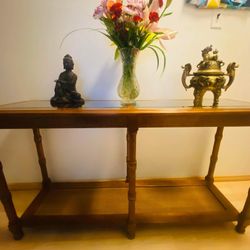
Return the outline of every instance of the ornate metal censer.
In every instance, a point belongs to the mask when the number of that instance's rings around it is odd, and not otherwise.
[[[218,51],[216,50],[213,51],[212,45],[202,50],[202,54],[203,60],[197,65],[198,71],[190,74],[192,68],[191,64],[187,64],[182,68],[184,69],[182,77],[182,82],[183,86],[187,89],[193,87],[194,89],[194,97],[195,95],[194,104],[195,107],[201,107],[203,99],[204,94],[208,91],[212,92],[214,96],[213,107],[218,106],[220,96],[223,89],[227,90],[233,82],[235,77],[235,69],[239,66],[234,62],[229,64],[227,68],[227,73],[221,72],[221,67],[224,66],[224,62],[218,59]],[[187,76],[193,76],[190,81],[190,85],[187,85],[186,80]],[[226,80],[225,76],[230,77],[228,82],[226,85]]]

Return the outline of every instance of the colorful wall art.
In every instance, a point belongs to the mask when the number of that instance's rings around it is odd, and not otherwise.
[[[250,0],[187,0],[187,3],[192,4],[200,8],[223,8],[240,9],[245,9],[250,8]]]

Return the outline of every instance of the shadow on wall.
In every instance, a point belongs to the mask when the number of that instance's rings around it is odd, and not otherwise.
[[[106,62],[100,72],[97,72],[95,80],[86,94],[88,100],[88,97],[91,97],[91,99],[103,100],[110,99],[115,96],[116,90],[118,86],[119,80],[118,74],[115,74],[118,72],[119,64],[115,61],[111,64]]]
[[[171,128],[165,129],[141,129],[138,135],[138,178],[178,178],[198,176],[204,176],[207,172],[209,162],[209,158],[211,154],[211,148],[213,144],[213,136],[215,132],[214,128]],[[144,168],[139,168],[141,164]],[[157,171],[155,171],[155,166],[157,166]]]
[[[126,129],[92,129],[50,129],[42,130],[43,141],[45,154],[49,174],[52,180],[61,181],[75,181],[109,179],[124,179],[126,175],[126,160],[126,146],[125,142],[126,134]],[[59,139],[61,143],[58,145]]]
[[[40,181],[41,177],[36,150],[35,144],[33,140],[33,135],[32,130],[7,130],[1,131],[0,146],[0,160],[2,161],[5,174],[9,183],[22,182],[36,181]]]

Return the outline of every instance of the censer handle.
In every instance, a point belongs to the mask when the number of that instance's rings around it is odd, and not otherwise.
[[[185,89],[191,88],[191,85],[188,86],[186,82],[186,78],[189,76],[193,76],[194,75],[190,74],[192,68],[191,64],[187,64],[184,66],[181,67],[184,69],[182,76],[182,83]]]
[[[230,63],[227,68],[227,74],[225,75],[229,76],[229,83],[228,81],[227,85],[224,86],[225,91],[231,86],[235,78],[235,71],[237,67],[238,69],[239,65],[235,65],[237,64],[234,62],[232,63]]]

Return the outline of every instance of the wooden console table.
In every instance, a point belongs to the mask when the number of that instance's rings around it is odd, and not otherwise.
[[[0,106],[0,129],[32,129],[36,146],[43,181],[41,190],[21,217],[18,217],[3,173],[2,165],[0,163],[0,198],[9,220],[9,228],[15,239],[21,239],[23,235],[22,227],[52,222],[63,223],[72,221],[83,223],[127,223],[128,238],[135,238],[136,223],[161,222],[171,223],[225,221],[238,221],[236,231],[242,233],[250,222],[250,195],[249,193],[243,210],[240,214],[215,186],[213,177],[224,127],[239,126],[250,126],[250,103],[226,100],[222,100],[219,108],[191,108],[191,101],[179,100],[168,101],[138,101],[136,107],[121,107],[118,101],[88,101],[84,107],[75,109],[59,109],[50,107],[49,101],[31,101]],[[87,183],[52,183],[48,175],[40,130],[50,128],[127,128],[127,176],[125,182]],[[136,181],[136,136],[139,128],[156,128],[158,127],[216,127],[217,131],[207,176],[203,179],[195,180],[175,180],[152,182]]]

